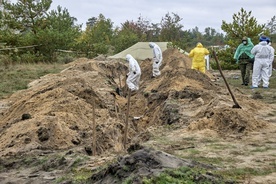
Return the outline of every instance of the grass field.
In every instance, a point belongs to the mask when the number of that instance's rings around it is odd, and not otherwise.
[[[65,64],[50,64],[41,63],[37,64],[25,64],[11,65],[7,67],[1,66],[0,67],[0,76],[1,80],[0,85],[0,99],[6,98],[10,95],[16,91],[26,89],[28,84],[29,83],[34,80],[40,78],[40,77],[50,73],[58,73],[65,68]]]
[[[230,85],[238,87],[241,87],[245,89],[248,88],[250,89],[250,85],[248,86],[242,86],[241,84],[241,80],[239,77],[238,79],[233,77],[232,75],[232,77],[228,77],[227,80],[228,81]],[[271,77],[269,83],[270,81],[269,88],[273,89],[276,89],[276,70],[274,70]],[[240,75],[239,71],[237,71],[239,75]],[[259,86],[260,88],[263,86]],[[251,80],[250,83],[251,85]]]
[[[244,91],[245,94],[249,94],[253,95],[260,94],[261,96],[262,97],[257,99],[260,100],[270,104],[276,104],[276,70],[274,70],[271,77],[270,76],[269,84],[269,88],[267,89],[262,88],[262,84],[258,86],[260,87],[259,88],[253,89],[249,88],[251,87],[251,80],[248,86],[241,85],[240,71],[236,70],[238,71],[232,72],[234,71],[223,71],[223,73],[226,73],[226,78],[228,84],[233,88],[237,88],[242,91]],[[232,73],[231,75],[227,75],[227,74]],[[225,85],[224,82],[221,84]]]

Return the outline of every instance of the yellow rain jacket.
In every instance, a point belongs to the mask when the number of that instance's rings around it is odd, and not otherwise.
[[[205,49],[201,43],[198,43],[196,47],[190,51],[189,56],[189,57],[193,58],[192,61],[192,69],[195,69],[201,71],[203,73],[205,73],[205,56],[209,54],[209,52],[206,48]]]

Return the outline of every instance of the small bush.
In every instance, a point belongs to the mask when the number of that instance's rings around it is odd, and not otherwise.
[[[4,66],[6,68],[10,65],[12,64],[12,58],[8,55],[0,55],[0,66]]]
[[[20,63],[36,63],[37,61],[37,57],[33,54],[29,53],[31,52],[26,52],[28,53],[25,53],[21,55],[20,56]]]
[[[234,52],[233,49],[229,48],[228,48],[224,50],[220,50],[217,52],[217,56],[220,65],[223,70],[235,70],[239,69],[238,63],[237,65],[236,62],[233,57],[234,56]],[[212,68],[213,69],[218,69],[218,67],[216,62],[213,57],[211,61],[210,60],[210,65]]]
[[[238,64],[232,64],[228,62],[220,61],[219,63],[223,71],[224,70],[235,70],[239,69],[239,68]],[[216,62],[215,61],[211,61],[210,64],[211,68],[215,70],[219,69],[218,68],[218,66]]]
[[[62,57],[58,57],[57,61],[58,63],[62,63],[66,64],[71,62],[74,61],[74,57],[70,56],[66,56]]]

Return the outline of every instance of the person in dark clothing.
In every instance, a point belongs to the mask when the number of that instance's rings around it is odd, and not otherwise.
[[[239,65],[239,66],[241,73],[242,81],[242,85],[248,85],[250,80],[250,70],[252,70],[253,63],[254,59],[254,55],[250,53],[252,52],[251,51],[254,46],[250,38],[244,37],[243,36],[242,42],[238,47],[234,55],[234,59],[236,60]]]

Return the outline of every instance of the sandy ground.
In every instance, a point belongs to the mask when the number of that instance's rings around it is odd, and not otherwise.
[[[77,155],[85,155],[89,158],[81,168],[94,169],[113,160],[120,155],[126,154],[123,142],[127,105],[125,78],[127,71],[127,66],[125,62],[113,60],[90,60],[83,58],[69,64],[67,69],[58,74],[45,76],[29,84],[29,89],[15,93],[10,97],[0,101],[0,142],[1,168],[0,179],[1,183],[53,183],[66,174],[70,173],[70,166]],[[126,147],[137,144],[163,151],[183,159],[194,159],[203,161],[222,169],[248,168],[266,171],[262,176],[254,177],[249,173],[239,182],[244,183],[273,183],[276,179],[275,161],[276,157],[276,123],[276,110],[275,103],[267,103],[258,99],[253,99],[256,91],[239,88],[232,88],[236,98],[242,108],[232,108],[234,103],[221,78],[217,72],[208,71],[205,75],[197,71],[190,69],[191,59],[173,49],[168,49],[163,53],[164,63],[161,68],[162,75],[154,79],[150,78],[152,68],[150,59],[139,61],[142,71],[139,91],[130,97],[129,123]],[[275,88],[268,91],[257,91],[264,96],[270,96],[275,94]],[[39,164],[39,156],[53,158],[42,164]],[[96,140],[93,140],[93,118],[95,118],[96,126]],[[96,153],[92,153],[92,141],[96,141]],[[239,74],[227,72],[227,77]]]

